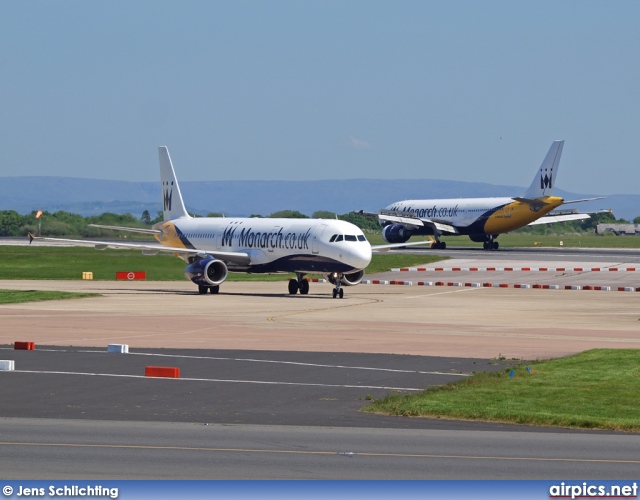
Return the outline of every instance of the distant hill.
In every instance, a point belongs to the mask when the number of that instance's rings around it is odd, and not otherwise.
[[[376,211],[395,201],[406,199],[511,196],[522,195],[527,188],[477,183],[427,179],[399,180],[354,179],[348,180],[290,181],[238,181],[180,182],[186,206],[190,212],[205,215],[210,212],[221,212],[228,216],[267,215],[276,211],[290,209],[309,215],[318,210],[327,210],[342,214],[354,210]],[[87,216],[106,212],[129,213],[139,217],[145,209],[154,216],[161,207],[160,182],[131,182],[61,177],[1,177],[0,182],[0,210],[14,210],[25,214],[39,208],[53,212],[62,210]],[[631,220],[640,215],[640,195],[610,195],[603,200],[572,206],[581,210],[612,209],[616,217]],[[557,189],[554,193],[568,200],[593,197],[598,195],[571,193]]]

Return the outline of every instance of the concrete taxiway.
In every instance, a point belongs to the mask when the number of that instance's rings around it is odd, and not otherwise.
[[[190,282],[26,282],[0,281],[0,288],[65,290],[101,293],[100,297],[77,300],[53,301],[0,306],[0,320],[3,325],[0,344],[11,344],[17,340],[33,341],[40,345],[105,346],[111,342],[136,347],[276,350],[402,354],[458,357],[539,359],[571,354],[596,347],[640,347],[638,293],[553,290],[362,285],[346,288],[345,299],[331,299],[331,284],[312,283],[309,296],[288,296],[285,283],[224,283],[219,295],[199,296]]]
[[[516,359],[552,358],[599,347],[640,348],[638,293],[561,290],[362,285],[345,289],[345,299],[332,299],[330,284],[312,283],[309,296],[288,296],[285,283],[224,283],[218,296],[200,296],[189,282],[100,282],[82,281],[0,281],[2,289],[83,291],[99,293],[101,297],[0,306],[0,359],[15,359],[16,371],[0,373],[0,450],[0,468],[8,478],[178,478],[508,479],[579,478],[634,479],[640,464],[637,454],[640,436],[607,432],[587,432],[486,423],[383,417],[357,411],[370,399],[446,383],[475,371],[503,369]],[[152,379],[142,376],[146,365],[177,366],[181,371],[181,379]],[[607,265],[634,264],[633,258],[600,260],[590,255],[556,262]],[[484,257],[477,267],[508,267],[496,251],[492,263]],[[478,272],[451,271],[451,280],[477,280]],[[106,353],[107,344],[129,344],[130,354]],[[14,341],[35,341],[36,351],[14,351]],[[474,267],[472,261],[442,262],[443,267]],[[551,260],[545,260],[545,267],[562,267]],[[409,281],[411,273],[403,271],[398,278]],[[536,264],[517,260],[517,266]],[[436,280],[421,273],[419,279]]]

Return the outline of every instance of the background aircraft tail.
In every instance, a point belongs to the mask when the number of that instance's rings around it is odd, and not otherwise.
[[[524,198],[532,199],[551,195],[558,169],[563,147],[564,140],[558,140],[553,142],[532,183],[524,195]]]
[[[184,205],[182,197],[167,146],[160,146],[159,149],[160,174],[162,187],[163,211],[165,221],[180,218],[189,217]]]

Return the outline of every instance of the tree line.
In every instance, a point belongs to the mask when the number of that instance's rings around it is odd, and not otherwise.
[[[129,213],[122,214],[106,213],[95,216],[84,217],[80,215],[63,211],[51,212],[45,211],[36,219],[37,211],[27,214],[20,214],[13,210],[0,211],[0,237],[15,237],[26,236],[30,234],[54,237],[86,237],[90,238],[113,237],[113,231],[90,227],[91,224],[147,228],[163,220],[162,210],[158,212],[154,219],[146,209],[139,218]],[[590,219],[543,225],[526,226],[517,231],[538,234],[558,234],[594,232],[598,223],[631,223],[624,219],[616,219],[612,213],[593,214]],[[281,210],[266,216],[252,213],[251,217],[288,218],[312,218],[337,219],[350,222],[359,227],[366,233],[378,233],[380,229],[377,219],[354,212],[339,214],[328,211],[315,211],[311,217],[294,210]],[[210,212],[206,217],[224,217],[222,213]],[[640,224],[640,215],[632,221],[636,224]]]
[[[119,214],[109,213],[93,216],[84,216],[64,211],[49,212],[44,210],[37,219],[37,211],[26,214],[21,214],[14,210],[0,211],[0,237],[25,237],[29,234],[53,237],[82,237],[89,238],[114,237],[113,231],[88,226],[92,224],[144,228],[148,228],[164,219],[162,211],[158,211],[154,219],[146,209],[139,218],[129,213]],[[353,223],[368,232],[377,232],[380,228],[375,218],[365,216],[352,212],[340,215],[326,211],[319,211],[313,214],[311,218],[327,218],[345,220]],[[251,217],[288,218],[310,218],[309,216],[293,210],[282,210],[266,216],[252,213]],[[206,217],[224,217],[222,213],[212,212]],[[192,214],[195,218],[201,215]],[[125,236],[118,233],[121,238]]]

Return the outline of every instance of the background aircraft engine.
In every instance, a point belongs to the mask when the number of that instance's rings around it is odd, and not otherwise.
[[[228,270],[225,263],[212,257],[207,257],[195,261],[187,266],[184,271],[186,278],[199,285],[214,286],[221,284],[226,278],[228,274]]]
[[[410,231],[403,226],[399,224],[392,224],[384,227],[382,231],[382,235],[384,240],[389,243],[404,243],[409,239],[411,235]]]
[[[358,285],[362,280],[365,274],[365,270],[360,270],[352,273],[346,274],[342,274],[341,281],[342,286],[351,286]],[[335,273],[325,274],[325,278],[332,284],[335,284]]]

